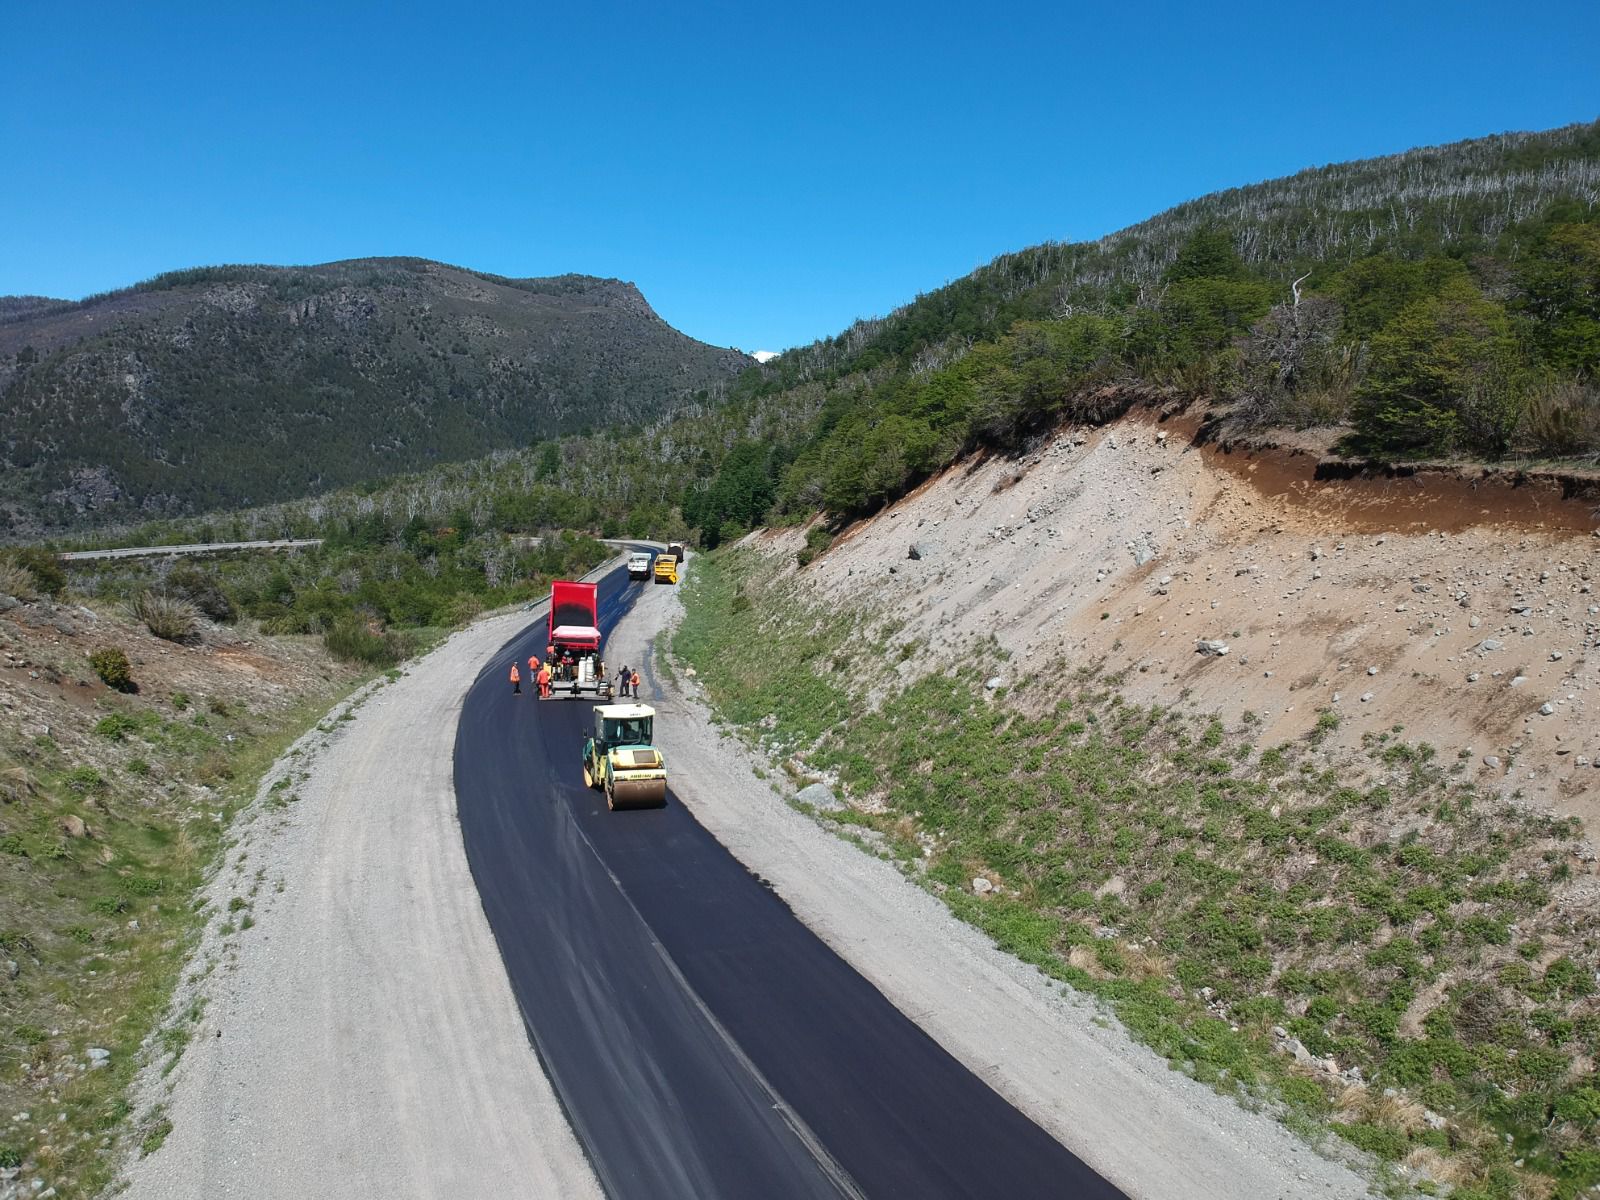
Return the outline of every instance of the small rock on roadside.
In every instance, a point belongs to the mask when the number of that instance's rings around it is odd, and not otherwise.
[[[802,789],[796,794],[795,799],[822,811],[840,811],[846,807],[826,784],[814,783]]]
[[[1226,656],[1229,652],[1229,647],[1223,641],[1214,639],[1199,639],[1196,643],[1196,652],[1203,655],[1214,656]]]
[[[109,1050],[98,1047],[88,1047],[86,1054],[91,1069],[98,1069],[108,1065],[111,1055]]]
[[[993,889],[993,885],[987,878],[979,876],[972,879],[971,884],[971,888],[974,894],[983,895],[990,893]]]

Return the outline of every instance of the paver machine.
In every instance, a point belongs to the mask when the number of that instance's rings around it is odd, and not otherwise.
[[[605,792],[609,809],[664,807],[666,803],[666,773],[664,759],[659,749],[652,744],[654,708],[639,704],[597,705],[593,710],[594,726],[583,747],[583,774],[585,785]]]
[[[576,697],[587,693],[604,700],[611,697],[612,687],[600,655],[601,633],[597,624],[597,585],[592,582],[553,581],[549,613],[547,654],[551,677],[551,696],[566,694]]]

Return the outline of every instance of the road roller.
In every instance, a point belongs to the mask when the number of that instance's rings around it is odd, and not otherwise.
[[[666,773],[663,755],[652,743],[654,712],[653,707],[637,704],[616,704],[595,706],[593,732],[585,738],[583,752],[583,776],[586,787],[604,791],[609,809],[661,807],[666,805]]]

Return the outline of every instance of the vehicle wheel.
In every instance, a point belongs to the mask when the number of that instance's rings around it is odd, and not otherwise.
[[[608,786],[603,788],[605,793],[607,802],[607,807],[609,811],[616,811],[616,807],[614,794]]]
[[[589,766],[586,761],[583,767],[583,778],[585,787],[591,790],[595,787],[595,783]]]

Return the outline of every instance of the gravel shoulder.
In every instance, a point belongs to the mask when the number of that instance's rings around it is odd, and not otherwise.
[[[454,807],[452,751],[463,694],[498,646],[538,616],[518,613],[481,621],[414,663],[397,680],[370,687],[308,734],[273,768],[207,896],[217,914],[173,1006],[192,1036],[173,1070],[154,1062],[141,1081],[140,1112],[163,1109],[173,1128],[160,1149],[127,1165],[127,1196],[135,1200],[198,1198],[519,1196],[588,1198],[602,1194],[530,1044],[467,864]],[[253,927],[226,933],[248,913]],[[229,914],[232,898],[243,897],[247,907]]]
[[[1367,1184],[1345,1166],[1322,1157],[1273,1119],[1249,1112],[1176,1071],[1130,1038],[1093,1003],[1066,990],[998,949],[887,863],[862,852],[793,807],[754,771],[742,744],[718,731],[692,680],[668,677],[658,669],[653,642],[681,616],[677,589],[651,587],[610,638],[609,656],[613,661],[645,664],[644,700],[658,707],[657,737],[667,756],[673,792],[737,858],[770,883],[803,921],[951,1053],[1094,1168],[1134,1197],[1241,1200],[1315,1196],[1368,1196]]]

